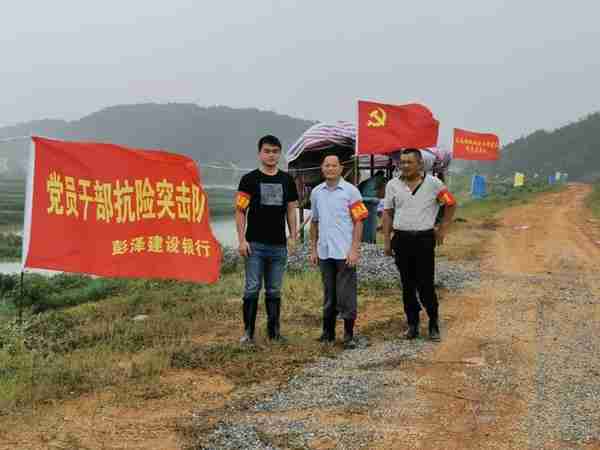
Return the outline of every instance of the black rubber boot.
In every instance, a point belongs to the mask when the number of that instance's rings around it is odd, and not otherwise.
[[[439,324],[437,319],[430,319],[429,324],[429,339],[433,341],[437,342],[441,341],[441,337],[439,328]]]
[[[405,338],[410,340],[419,337],[419,332],[420,316],[419,311],[405,311],[407,317],[408,329],[405,334]]]
[[[349,349],[354,349],[358,346],[354,338],[354,329],[355,319],[344,319],[344,348]]]
[[[408,327],[408,329],[405,335],[405,338],[410,340],[415,339],[419,337],[419,323],[418,321],[416,322],[409,322]]]
[[[323,316],[323,330],[322,334],[318,340],[319,342],[326,343],[331,343],[335,342],[335,334],[336,316],[335,314],[331,316]]]
[[[280,298],[265,298],[265,301],[267,313],[267,334],[269,339],[279,341],[284,341],[285,339],[280,333],[280,322],[281,300]]]
[[[240,340],[240,343],[245,344],[253,344],[254,342],[255,325],[257,313],[257,309],[258,299],[252,298],[244,298],[243,301],[243,310],[244,330],[244,334]]]

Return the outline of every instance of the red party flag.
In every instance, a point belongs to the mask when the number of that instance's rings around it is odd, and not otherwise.
[[[358,121],[357,154],[381,154],[399,150],[403,148],[424,148],[437,146],[439,123],[428,108],[419,104],[395,105],[385,104],[366,101],[358,101]]]

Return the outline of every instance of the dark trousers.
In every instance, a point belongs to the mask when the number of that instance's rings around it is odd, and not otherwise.
[[[430,320],[438,321],[438,301],[434,286],[435,266],[435,236],[433,230],[425,232],[409,232],[395,231],[392,240],[392,246],[396,264],[400,273],[402,284],[404,309],[408,323],[414,325],[418,324],[421,307],[417,298],[418,291],[421,303],[426,310]]]
[[[322,277],[324,294],[323,311],[323,331],[331,336],[335,334],[335,323],[338,311],[344,320],[354,322],[357,315],[357,276],[355,267],[349,267],[344,260],[330,259],[319,259],[319,265]]]

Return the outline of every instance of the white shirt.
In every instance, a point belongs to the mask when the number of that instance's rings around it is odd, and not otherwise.
[[[439,211],[440,206],[438,199],[439,194],[447,190],[442,181],[427,174],[424,179],[422,184],[414,195],[410,189],[402,179],[398,178],[394,178],[387,183],[384,202],[384,210],[394,209],[393,227],[395,230],[412,231],[419,231],[432,229],[435,224],[435,220]]]

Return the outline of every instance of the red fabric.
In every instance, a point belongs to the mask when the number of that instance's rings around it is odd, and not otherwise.
[[[212,283],[218,280],[222,255],[220,247],[211,230],[207,197],[202,187],[196,164],[190,158],[161,151],[148,151],[101,143],[64,142],[34,137],[33,189],[31,207],[31,221],[25,233],[30,238],[24,267],[39,268],[116,277],[135,277],[173,279]]]
[[[459,129],[454,129],[453,150],[453,159],[474,160],[499,160],[499,139],[497,135],[489,133],[480,133]]]
[[[238,190],[236,197],[236,206],[239,210],[244,211],[247,209],[250,203],[251,196],[247,193],[239,191]]]
[[[384,154],[404,148],[422,148],[433,147],[437,145],[439,127],[439,123],[433,116],[430,110],[421,104],[392,105],[365,101],[358,101],[358,121],[357,154]]]
[[[368,217],[368,211],[366,207],[363,202],[359,200],[351,205],[349,207],[353,221],[356,222],[362,221]]]
[[[442,189],[444,190],[440,191],[437,197],[439,203],[443,204],[447,206],[452,206],[456,205],[456,201],[455,198],[452,193],[447,190],[448,189]]]

